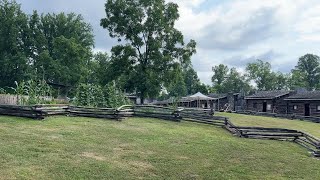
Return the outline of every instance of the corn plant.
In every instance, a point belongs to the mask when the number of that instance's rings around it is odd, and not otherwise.
[[[15,82],[16,87],[12,88],[14,92],[17,96],[17,101],[18,105],[27,105],[42,104],[47,103],[46,97],[48,97],[52,95],[52,91],[49,85],[44,81],[40,81],[38,82],[34,80],[29,80],[29,81]]]
[[[80,84],[77,89],[76,95],[73,104],[80,106],[93,107],[109,107],[116,108],[121,106],[122,105],[130,104],[130,102],[122,92],[113,85],[109,84],[104,87],[98,86],[100,85],[88,84]]]
[[[2,88],[0,88],[0,94],[6,94],[6,90]]]

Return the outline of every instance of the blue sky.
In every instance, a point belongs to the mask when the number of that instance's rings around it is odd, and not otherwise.
[[[211,67],[223,63],[231,67],[236,67],[242,72],[247,63],[259,59],[271,62],[274,71],[289,72],[296,64],[299,57],[307,53],[320,54],[320,0],[314,0],[218,0],[169,0],[179,4],[180,18],[176,25],[178,29],[184,33],[186,39],[195,39],[198,44],[197,50],[198,52],[192,59],[193,65],[199,76],[202,81],[207,84],[211,84],[210,80],[212,75]],[[99,26],[100,19],[104,17],[104,4],[105,0],[42,0],[17,0],[17,2],[22,4],[22,9],[30,14],[34,9],[42,13],[53,12],[57,13],[62,11],[80,13],[93,26],[96,42],[95,50],[109,51],[111,47],[118,42],[108,37],[108,32]]]

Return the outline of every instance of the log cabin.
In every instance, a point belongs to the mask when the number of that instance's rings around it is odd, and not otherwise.
[[[246,108],[248,111],[261,112],[275,113],[286,114],[287,112],[287,106],[286,101],[283,100],[288,97],[294,93],[293,91],[277,90],[273,90],[275,91],[259,91],[252,95],[250,95],[245,97],[246,104]]]
[[[315,117],[320,116],[320,91],[301,91],[288,97],[284,99],[287,105],[287,114],[290,114],[302,116],[311,116]]]
[[[240,108],[238,107],[241,106],[240,101],[240,93],[230,93],[220,94],[212,93],[208,95],[208,96],[214,99],[215,99],[213,106],[215,110],[221,111],[219,110],[230,111],[235,111]]]
[[[215,99],[215,100],[212,105],[213,108],[217,111],[222,110],[220,109],[224,109],[225,106],[228,102],[228,94],[222,94],[210,93],[208,96],[214,99]]]

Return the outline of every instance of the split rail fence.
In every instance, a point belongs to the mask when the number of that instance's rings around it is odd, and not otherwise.
[[[260,116],[273,117],[278,118],[282,118],[294,120],[294,119],[299,120],[309,121],[312,122],[316,123],[320,123],[320,117],[310,116],[304,116],[293,114],[282,114],[274,113],[264,112],[246,111],[237,111],[238,114],[253,115]]]
[[[224,128],[233,134],[239,137],[246,138],[262,139],[281,140],[291,141],[299,144],[309,150],[315,157],[320,157],[320,140],[306,133],[297,130],[277,128],[251,127],[235,126],[228,118],[220,116],[215,116],[213,111],[204,109],[181,108],[175,109],[167,107],[146,105],[138,105],[136,106],[126,105],[116,109],[112,108],[95,108],[60,105],[47,105],[25,106],[18,106],[0,105],[0,115],[7,115],[25,117],[37,119],[43,119],[48,116],[55,115],[64,115],[88,117],[111,119],[120,121],[128,117],[147,117],[175,121],[188,121],[198,123],[208,124]]]

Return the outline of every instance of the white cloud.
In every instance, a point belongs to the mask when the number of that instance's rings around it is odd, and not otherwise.
[[[211,67],[221,63],[227,63],[241,67],[249,60],[260,57],[271,50],[275,54],[281,54],[281,56],[271,56],[269,60],[273,65],[275,70],[289,71],[296,63],[299,57],[309,52],[317,53],[314,43],[320,41],[320,1],[314,0],[270,0],[266,1],[254,0],[235,0],[222,3],[218,3],[211,7],[204,8],[200,5],[206,1],[198,0],[191,1],[185,0],[174,0],[180,6],[179,11],[181,17],[177,23],[177,28],[181,30],[188,39],[192,38],[196,40],[198,44],[198,54],[193,57],[193,64],[203,82],[210,84]],[[234,58],[234,63],[224,61],[231,60]]]
[[[204,0],[172,0],[170,1],[178,4],[181,6],[189,7],[193,8],[197,7],[202,3],[206,1]]]

